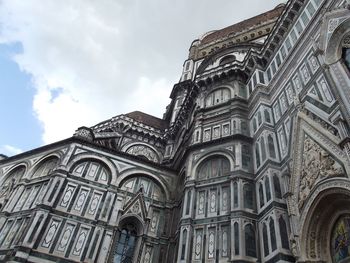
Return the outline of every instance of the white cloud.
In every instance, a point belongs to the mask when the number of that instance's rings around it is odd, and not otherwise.
[[[147,1],[133,0],[77,0],[73,1],[39,0],[0,0],[0,43],[20,43],[24,51],[13,57],[21,69],[31,75],[36,94],[33,100],[33,109],[43,128],[43,142],[48,143],[71,136],[80,125],[89,126],[118,114],[139,110],[161,117],[169,100],[169,95],[175,80],[180,76],[182,63],[186,58],[191,41],[206,31],[226,26],[275,6],[280,1],[272,0],[269,7],[259,0],[244,1],[221,0],[221,5],[213,5],[211,0],[192,1],[152,0]],[[237,12],[238,9],[247,10],[244,12]]]
[[[3,154],[7,156],[10,156],[19,154],[23,152],[24,151],[20,149],[10,145],[3,145],[1,146],[0,147],[0,154]]]

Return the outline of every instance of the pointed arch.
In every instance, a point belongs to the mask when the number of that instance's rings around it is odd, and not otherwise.
[[[234,253],[235,255],[239,255],[240,253],[240,243],[239,239],[240,241],[239,235],[240,237],[239,232],[239,226],[238,222],[235,222],[234,225]]]
[[[264,255],[266,258],[269,254],[269,247],[268,236],[266,223],[263,223],[263,229],[262,227],[263,235],[263,243]]]
[[[270,218],[269,222],[270,236],[271,244],[271,248],[272,252],[276,250],[277,248],[277,242],[276,237],[275,224],[273,218]]]
[[[344,38],[350,31],[350,18],[347,18],[339,24],[330,37],[327,44],[325,55],[325,60],[326,64],[330,65],[335,63],[341,59],[342,55],[342,44],[341,44]]]
[[[274,173],[273,176],[273,181],[274,189],[275,197],[279,199],[283,198],[282,197],[282,193],[281,188],[280,181],[276,173]]]
[[[264,205],[265,204],[264,199],[264,193],[263,186],[262,182],[260,182],[258,187],[259,199],[260,208],[262,208]]]
[[[267,175],[264,182],[265,184],[266,202],[267,201],[268,203],[271,199],[271,195],[270,180],[268,175]]]
[[[245,242],[245,252],[246,256],[255,257],[257,256],[256,251],[256,241],[255,232],[254,228],[252,224],[248,224],[244,226]]]

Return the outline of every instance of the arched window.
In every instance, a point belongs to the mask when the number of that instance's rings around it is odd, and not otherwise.
[[[46,176],[56,167],[59,160],[57,157],[50,157],[38,164],[38,166],[33,174],[32,178],[36,178]]]
[[[283,217],[281,216],[279,219],[279,227],[281,239],[282,248],[289,249],[289,246],[288,235],[286,223]]]
[[[270,185],[270,181],[268,176],[266,176],[265,181],[265,185],[266,197],[267,203],[271,198],[271,194]]]
[[[259,110],[257,114],[258,120],[258,125],[260,126],[262,123],[262,116],[260,111]]]
[[[266,109],[265,108],[264,113],[265,121],[269,123],[271,123],[271,119],[269,111]]]
[[[270,135],[272,134],[268,135],[268,145],[269,153],[270,157],[274,159],[276,158],[276,154],[274,145],[274,141],[272,135]]]
[[[198,170],[198,179],[204,179],[218,177],[223,175],[229,172],[230,168],[230,164],[228,159],[223,157],[215,157],[204,161],[200,166]]]
[[[2,187],[9,186],[12,182],[16,182],[17,183],[21,178],[24,174],[26,170],[26,167],[22,165],[9,172],[11,173],[5,177],[7,178],[2,182]]]
[[[231,98],[231,93],[229,89],[227,88],[222,88],[214,91],[209,94],[206,99],[206,107],[208,107],[219,104],[225,102]]]
[[[98,161],[94,161],[90,160],[89,161],[85,161],[81,162],[74,166],[73,171],[72,173],[77,176],[84,177],[89,180],[94,181],[100,182],[106,184],[110,181],[111,175],[110,170],[102,163]]]
[[[259,194],[259,198],[260,208],[264,206],[264,200],[263,187],[262,183],[259,183],[259,190],[258,188]]]
[[[239,226],[237,222],[235,222],[234,225],[234,247],[235,255],[239,255]]]
[[[186,211],[186,215],[189,215],[190,211],[191,197],[191,193],[192,193],[190,189],[187,193],[187,198]]]
[[[182,240],[181,251],[181,260],[185,260],[186,245],[187,241],[187,230],[185,230],[187,229],[183,230]]]
[[[280,182],[276,174],[274,174],[273,177],[273,181],[275,193],[275,197],[281,199],[282,197],[281,189],[280,184]]]
[[[344,38],[342,48],[342,58],[345,65],[350,72],[350,35],[349,35]]]
[[[226,56],[221,59],[219,64],[220,66],[223,65],[234,62],[236,59],[237,58],[233,55],[228,55]]]
[[[265,257],[268,256],[269,252],[268,243],[268,239],[267,228],[265,223],[263,223],[263,239],[264,255]]]
[[[144,194],[144,196],[158,201],[162,201],[165,199],[164,194],[164,193],[161,187],[151,179],[147,177],[141,176],[135,176],[135,177],[128,179],[122,184],[121,189],[129,192],[134,193],[138,192],[141,187]]]
[[[135,226],[131,224],[124,226],[123,228],[119,234],[118,242],[116,243],[113,260],[113,263],[133,262],[133,259],[136,245],[137,241],[137,232]]]
[[[257,142],[255,146],[255,150],[256,156],[255,155],[256,159],[256,167],[259,168],[260,166],[260,156],[259,149],[259,145]]]
[[[276,239],[276,235],[274,223],[274,220],[271,218],[269,223],[270,231],[271,245],[272,251],[275,251],[277,247]]]
[[[237,182],[234,182],[233,187],[234,203],[234,207],[237,208],[238,206],[238,186]]]
[[[254,207],[254,197],[253,188],[252,184],[248,183],[247,183],[243,185],[244,202],[244,207],[249,209],[253,209]]]
[[[350,71],[350,48],[343,48],[342,55],[342,56],[344,63],[349,71]]]
[[[261,137],[260,144],[261,145],[262,159],[263,163],[266,159],[266,150],[264,137]]]
[[[256,257],[256,247],[255,232],[253,226],[250,224],[249,224],[245,226],[245,246],[246,256]]]

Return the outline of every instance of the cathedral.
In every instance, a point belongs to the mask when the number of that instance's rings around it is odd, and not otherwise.
[[[170,95],[171,101],[161,119],[138,111],[119,115],[90,127],[81,127],[69,138],[10,157],[0,155],[0,262],[36,262],[139,263],[231,262],[244,263],[252,262],[347,263],[350,259],[350,0],[290,0],[267,12],[219,30],[208,32],[192,42],[179,81],[174,86]]]

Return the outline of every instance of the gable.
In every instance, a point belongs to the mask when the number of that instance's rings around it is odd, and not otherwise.
[[[317,188],[317,184],[325,180],[336,177],[343,177],[349,174],[350,168],[349,161],[344,151],[339,147],[340,139],[311,119],[303,112],[299,112],[295,120],[292,143],[293,147],[292,151],[293,157],[290,179],[289,190],[288,207],[292,215],[300,215],[311,193]]]

